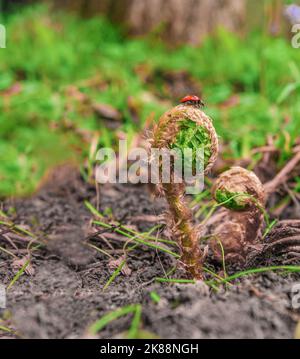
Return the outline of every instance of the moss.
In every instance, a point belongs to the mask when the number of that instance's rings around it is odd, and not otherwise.
[[[186,161],[190,161],[190,165],[193,166],[193,173],[196,169],[197,150],[202,149],[203,147],[204,155],[204,162],[203,158],[198,156],[198,170],[203,170],[207,165],[212,155],[211,148],[211,142],[210,135],[207,129],[201,126],[197,125],[196,122],[189,119],[184,119],[181,124],[179,131],[174,142],[170,147],[173,149],[180,149],[183,155],[183,151],[188,148],[192,150],[192,158],[185,158]]]
[[[218,203],[229,209],[238,211],[246,209],[248,205],[248,203],[247,199],[249,199],[249,195],[245,193],[233,192],[231,192],[227,190],[222,189],[218,189],[215,193],[215,198]]]

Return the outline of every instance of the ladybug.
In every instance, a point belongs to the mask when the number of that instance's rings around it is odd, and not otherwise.
[[[190,95],[186,96],[180,100],[180,103],[197,107],[201,107],[205,106],[201,99],[197,96],[193,95]]]

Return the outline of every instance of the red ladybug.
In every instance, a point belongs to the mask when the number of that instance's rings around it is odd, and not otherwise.
[[[188,105],[191,105],[197,107],[203,107],[204,105],[204,104],[201,99],[197,96],[193,95],[188,95],[180,100],[180,103]]]

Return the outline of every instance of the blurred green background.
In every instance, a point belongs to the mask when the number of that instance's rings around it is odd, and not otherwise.
[[[152,116],[157,120],[160,115],[188,93],[201,94],[206,104],[206,111],[213,119],[224,146],[222,156],[233,161],[237,159],[250,159],[252,167],[261,158],[259,153],[253,154],[252,149],[266,144],[267,136],[273,136],[276,145],[280,150],[279,166],[291,156],[291,151],[300,131],[300,49],[294,49],[291,45],[290,25],[282,15],[284,5],[293,1],[273,1],[267,0],[249,4],[234,29],[217,22],[213,27],[208,26],[204,32],[191,38],[191,28],[188,33],[168,26],[160,20],[149,30],[137,31],[139,24],[132,30],[128,21],[111,15],[116,9],[102,7],[100,12],[87,11],[86,7],[75,8],[69,4],[31,4],[10,6],[2,0],[0,21],[6,28],[6,48],[0,49],[0,197],[26,195],[35,190],[47,168],[68,160],[80,163],[82,173],[87,180],[92,176],[92,168],[96,150],[102,146],[115,146],[117,137],[127,135],[129,139],[144,128],[145,121]]]

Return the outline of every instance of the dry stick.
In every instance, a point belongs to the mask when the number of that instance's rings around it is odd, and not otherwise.
[[[281,185],[287,181],[290,177],[293,170],[297,165],[300,161],[300,150],[284,167],[276,176],[274,179],[264,184],[265,192],[266,190],[266,195],[268,196],[275,191]]]
[[[5,234],[1,234],[1,238],[2,237],[8,241],[11,245],[11,246],[17,250],[18,250],[18,248],[12,240],[9,235]]]
[[[290,265],[288,264],[292,263],[296,261],[299,261],[300,255],[300,253],[296,253],[290,252],[289,254],[293,255],[295,256],[291,258],[283,261],[284,266],[285,265]]]
[[[298,200],[294,194],[294,192],[288,187],[287,183],[284,183],[284,188],[292,200],[295,206],[295,208],[298,212],[299,214],[300,212],[300,205]]]
[[[296,226],[295,230],[300,230],[298,226],[300,225],[300,220],[296,219],[289,219],[285,220],[281,220],[277,225],[278,226],[282,225],[283,226],[288,225],[292,227],[293,225]]]
[[[141,215],[139,216],[135,216],[131,217],[131,221],[134,222],[140,222],[157,223],[163,223],[164,218],[162,216],[158,215]]]
[[[292,245],[300,245],[300,236],[299,236],[295,235],[297,236],[286,237],[282,239],[279,239],[273,242],[267,246],[268,249],[271,248],[275,247],[273,246],[287,245],[291,244]]]
[[[289,248],[290,251],[286,254],[290,255],[294,255],[296,253],[300,255],[300,244],[298,245],[297,245],[290,247]]]

